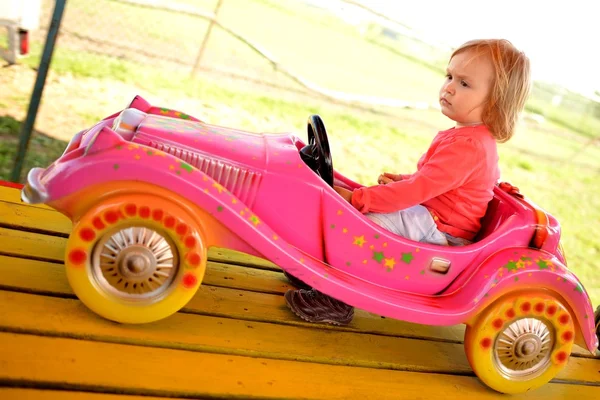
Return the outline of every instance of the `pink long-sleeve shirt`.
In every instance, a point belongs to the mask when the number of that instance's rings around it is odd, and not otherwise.
[[[384,185],[358,188],[354,191],[351,200],[353,206],[363,213],[371,212],[384,213],[397,211],[421,204],[429,210],[439,230],[454,236],[472,240],[481,227],[480,219],[484,216],[488,203],[493,198],[493,188],[500,176],[496,141],[484,124],[472,127],[461,127],[439,132],[433,140],[428,150],[420,159],[417,165],[417,172],[410,175],[402,175],[402,180]]]

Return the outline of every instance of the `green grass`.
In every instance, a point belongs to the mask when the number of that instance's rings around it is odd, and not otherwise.
[[[0,116],[0,180],[10,180],[11,173],[14,165],[21,127],[21,122],[9,116]],[[28,170],[33,167],[40,166],[47,166],[62,154],[67,144],[66,142],[54,139],[39,133],[34,133],[31,138],[29,146],[29,150],[25,159],[21,181],[23,181]]]

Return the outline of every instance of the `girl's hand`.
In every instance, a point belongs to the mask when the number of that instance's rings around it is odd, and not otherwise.
[[[378,183],[381,184],[386,184],[402,180],[402,179],[401,175],[384,172],[383,174],[379,175],[378,179]]]
[[[353,192],[347,189],[343,188],[339,186],[333,186],[334,190],[343,198],[351,204],[352,196]]]

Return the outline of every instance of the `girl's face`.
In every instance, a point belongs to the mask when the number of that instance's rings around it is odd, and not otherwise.
[[[494,73],[493,65],[487,56],[477,56],[471,51],[467,50],[452,57],[448,65],[446,79],[440,90],[440,103],[442,113],[456,122],[458,126],[476,125],[482,123],[482,114],[492,86]]]

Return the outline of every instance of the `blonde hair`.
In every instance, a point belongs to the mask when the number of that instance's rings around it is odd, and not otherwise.
[[[523,109],[530,91],[530,62],[528,58],[523,52],[518,50],[508,40],[500,39],[483,39],[466,42],[454,51],[451,57],[463,52],[470,51],[474,52],[474,58],[483,55],[489,57],[494,69],[493,84],[485,107],[482,114],[482,121],[488,128],[498,142],[506,142],[513,136],[519,115]]]

